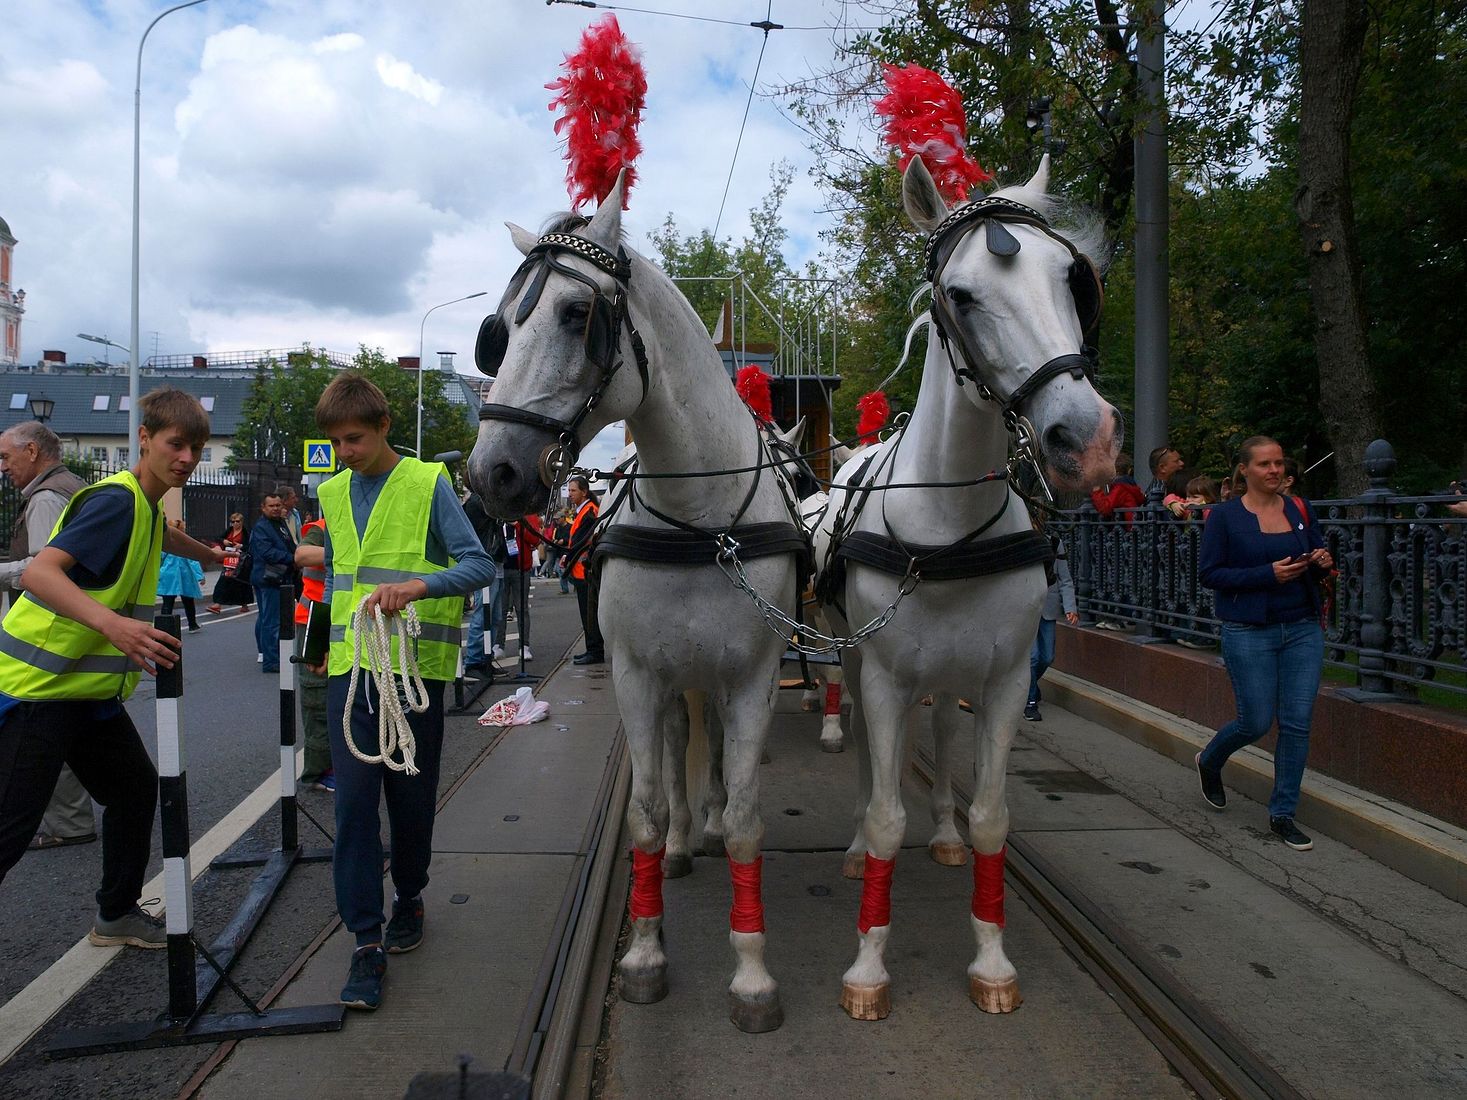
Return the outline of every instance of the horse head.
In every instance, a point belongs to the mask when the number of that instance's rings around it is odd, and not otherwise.
[[[964,395],[982,409],[988,401],[998,406],[1012,428],[1025,418],[1033,427],[1038,454],[1054,483],[1073,490],[1110,480],[1125,431],[1119,412],[1101,397],[1093,385],[1093,360],[1083,338],[1099,322],[1100,288],[1094,264],[1080,249],[1050,226],[1047,216],[1054,204],[1046,194],[1050,159],[1045,155],[1035,176],[1021,187],[1010,187],[953,209],[947,207],[920,157],[913,157],[903,177],[904,208],[915,225],[928,234],[927,275],[932,284],[934,331],[945,343],[956,376]]]
[[[637,409],[649,386],[647,360],[628,307],[632,274],[631,261],[621,243],[622,176],[589,221],[571,214],[556,220],[540,238],[510,223],[511,238],[525,259],[509,284],[497,311],[483,322],[476,347],[477,369],[494,379],[490,402],[481,407],[478,437],[468,463],[468,480],[492,514],[517,517],[543,507],[553,486],[563,479],[582,449],[600,429]]]

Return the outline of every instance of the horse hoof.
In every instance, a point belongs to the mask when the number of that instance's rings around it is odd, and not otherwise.
[[[702,851],[705,856],[714,857],[722,857],[726,855],[725,840],[723,834],[714,834],[704,833],[702,845]]]
[[[674,879],[689,875],[693,869],[692,856],[688,853],[677,853],[677,854],[665,856],[662,865],[664,879]]]
[[[862,880],[864,877],[865,853],[854,854],[847,852],[844,857],[842,868],[842,874],[844,878],[854,880]]]
[[[769,1032],[779,1028],[785,1019],[777,991],[757,997],[746,997],[730,992],[729,997],[731,1022],[742,1032],[754,1034]]]
[[[967,861],[967,850],[962,844],[944,843],[931,843],[929,847],[929,852],[933,860],[940,865],[954,867],[964,866]]]
[[[633,971],[620,970],[620,997],[629,1003],[644,1004],[655,1003],[666,997],[668,990],[667,972],[665,965],[657,969]]]
[[[999,1014],[1012,1012],[1020,1006],[1022,999],[1016,979],[1009,979],[999,982],[992,982],[970,975],[970,998],[977,1007],[984,1012]]]
[[[874,1021],[885,1019],[890,1013],[890,983],[883,983],[877,986],[859,986],[846,983],[842,987],[841,1006],[852,1019]]]
[[[839,753],[843,752],[843,739],[835,739],[829,740],[821,739],[819,744],[822,751],[828,753]]]

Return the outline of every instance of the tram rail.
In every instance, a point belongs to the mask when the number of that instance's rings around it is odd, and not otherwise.
[[[1007,881],[1067,950],[1103,988],[1192,1089],[1201,1097],[1224,1097],[1230,1100],[1302,1100],[1302,1095],[1237,1034],[1151,958],[1149,952],[1020,836],[1008,835]],[[935,766],[930,748],[920,744],[913,749],[911,771],[928,786],[932,786]],[[971,792],[962,782],[954,781],[955,817],[965,821],[962,811],[971,800]]]

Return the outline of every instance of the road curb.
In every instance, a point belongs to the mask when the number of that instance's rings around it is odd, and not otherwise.
[[[1314,828],[1460,903],[1467,903],[1467,831],[1385,798],[1315,772],[1306,772],[1301,792],[1299,817]],[[1044,678],[1045,699],[1150,749],[1190,769],[1196,755],[1213,736],[1214,730],[1072,675],[1051,669]],[[1273,786],[1273,756],[1259,748],[1249,747],[1235,754],[1224,769],[1225,784],[1266,806]]]

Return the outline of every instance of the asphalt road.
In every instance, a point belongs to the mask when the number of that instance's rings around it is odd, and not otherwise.
[[[184,718],[191,835],[197,840],[279,768],[278,678],[260,673],[253,642],[254,615],[203,616],[201,633],[185,636]],[[109,1021],[151,1018],[167,1004],[164,953],[125,950],[67,1005],[41,1033],[0,1069],[0,1097],[148,1097],[172,1095],[212,1048],[205,1046],[47,1062],[40,1049],[57,1030]],[[95,908],[93,893],[100,878],[100,845],[92,844],[26,855],[0,885],[0,1004],[13,997],[87,934]],[[303,864],[294,869],[233,974],[251,996],[261,996],[335,914],[329,863]],[[535,584],[532,647],[538,655],[528,668],[547,673],[579,633],[574,597],[560,594],[553,580]],[[254,879],[251,870],[206,871],[195,881],[196,931],[206,943],[228,922]],[[473,716],[509,691],[495,684],[471,715],[448,718],[439,793],[454,782],[491,741],[491,731],[474,723]],[[153,686],[146,681],[127,705],[151,753],[156,751]],[[279,814],[273,805],[239,840],[235,849],[270,848],[279,844]],[[302,791],[300,806],[332,828],[331,795]],[[306,845],[326,843],[308,820],[300,819],[300,837]],[[216,1011],[236,1011],[239,1007],[226,990],[219,996]],[[161,870],[160,842],[156,831],[149,877]]]

